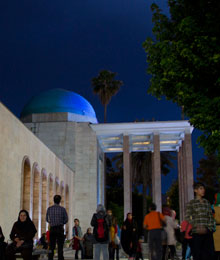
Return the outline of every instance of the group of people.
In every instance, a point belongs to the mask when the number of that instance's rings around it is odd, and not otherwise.
[[[201,182],[194,185],[195,198],[187,204],[184,220],[179,227],[169,207],[163,207],[162,213],[158,212],[154,203],[150,205],[149,212],[145,217],[143,223],[144,229],[148,230],[148,238],[150,257],[151,260],[164,260],[169,259],[174,260],[176,253],[176,238],[175,231],[180,228],[182,236],[182,259],[190,259],[191,254],[194,260],[220,260],[220,194],[216,194],[213,208],[208,201],[204,198],[205,192],[205,187]],[[138,239],[137,224],[133,218],[132,213],[128,213],[126,218],[121,227],[121,233],[116,219],[112,214],[111,209],[106,212],[103,205],[99,204],[96,211],[93,215],[90,223],[93,228],[93,234],[91,228],[88,228],[85,235],[82,234],[79,219],[74,219],[74,226],[72,232],[72,247],[75,251],[75,259],[78,259],[78,254],[81,250],[81,259],[91,259],[100,260],[101,252],[104,260],[115,260],[119,260],[119,250],[121,246],[130,259],[143,259],[140,240]],[[20,252],[24,260],[28,260],[32,259],[33,241],[37,231],[26,210],[20,210],[18,219],[13,226],[10,235],[12,242],[8,246],[4,241],[4,235],[0,226],[0,260],[14,260],[16,252]],[[49,249],[48,260],[53,260],[56,243],[58,250],[58,260],[64,260],[63,251],[63,247],[65,238],[64,231],[64,226],[68,221],[68,216],[64,207],[60,206],[61,199],[61,195],[54,195],[54,205],[47,209],[46,220],[49,224],[50,228],[49,241]],[[93,256],[93,247],[94,243],[94,257]]]
[[[19,252],[24,260],[28,260],[32,259],[33,245],[33,240],[37,232],[36,228],[34,224],[30,218],[27,210],[21,210],[18,215],[18,219],[13,225],[10,235],[11,243],[7,245],[4,241],[4,237],[1,229],[0,236],[1,243],[0,245],[1,249],[0,254],[1,252],[1,260],[15,260],[15,254]],[[68,221],[68,216],[65,208],[60,206],[61,199],[61,195],[54,195],[54,205],[48,208],[46,216],[46,219],[50,226],[50,239],[48,259],[53,260],[54,251],[57,242],[58,248],[58,260],[64,260],[63,253],[63,246],[65,237],[64,234],[64,226]]]
[[[220,227],[218,226],[220,223],[220,194],[216,194],[214,207],[212,208],[210,203],[204,198],[205,192],[205,186],[201,183],[195,183],[194,188],[195,198],[188,203],[186,207],[185,218],[179,226],[172,215],[171,210],[167,207],[163,207],[162,213],[156,211],[156,205],[152,204],[150,207],[150,213],[145,216],[143,225],[148,231],[148,238],[151,260],[164,260],[168,259],[175,260],[176,250],[175,248],[176,244],[177,234],[181,235],[182,251],[182,259],[205,260],[220,260]],[[180,233],[176,232],[180,228]]]
[[[102,251],[104,259],[114,259],[115,255],[117,260],[119,260],[119,252],[120,242],[119,228],[116,219],[112,214],[111,209],[106,213],[104,206],[99,204],[96,211],[92,217],[91,221],[91,225],[93,228],[93,235],[91,228],[88,228],[86,233],[83,237],[79,219],[74,219],[74,226],[72,232],[73,249],[75,250],[75,259],[78,259],[78,252],[81,251],[81,259],[93,259],[93,244],[95,244],[94,259],[99,260]],[[27,210],[21,210],[18,215],[18,219],[13,226],[10,234],[10,238],[12,242],[7,245],[4,241],[4,235],[0,226],[0,260],[15,260],[15,254],[19,252],[24,260],[28,260],[32,259],[33,245],[33,240],[37,232],[34,224],[30,218]],[[54,195],[54,205],[47,209],[46,218],[50,228],[48,233],[43,235],[40,240],[45,249],[49,249],[48,260],[53,260],[54,256],[54,251],[57,244],[58,254],[58,260],[64,260],[63,249],[65,237],[64,230],[64,226],[68,221],[68,216],[65,208],[60,205],[61,199],[61,195]],[[49,240],[49,248],[47,243]],[[47,236],[49,232],[49,237]]]

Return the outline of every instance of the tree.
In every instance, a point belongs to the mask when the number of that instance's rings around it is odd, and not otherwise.
[[[93,92],[98,95],[99,95],[102,105],[104,105],[104,121],[106,124],[107,118],[107,106],[111,100],[112,96],[113,96],[118,92],[120,88],[123,84],[123,82],[119,80],[115,80],[114,78],[118,74],[107,70],[103,70],[101,71],[100,71],[98,76],[92,79]]]
[[[147,54],[148,67],[147,71],[152,75],[149,92],[157,97],[166,96],[167,99],[177,103],[180,107],[184,107],[184,112],[189,119],[191,124],[202,131],[203,133],[199,140],[201,145],[205,148],[205,152],[211,154],[220,152],[220,54],[220,17],[219,13],[220,7],[220,0],[168,0],[169,9],[170,13],[169,17],[163,14],[156,4],[152,4],[153,18],[154,26],[153,31],[155,38],[149,38],[144,42],[143,46]]]
[[[220,163],[216,155],[209,155],[205,158],[202,158],[199,162],[199,168],[197,168],[197,180],[205,184],[206,188],[206,192],[205,196],[212,204],[213,202],[214,194],[220,191],[220,178],[218,172],[220,168]]]

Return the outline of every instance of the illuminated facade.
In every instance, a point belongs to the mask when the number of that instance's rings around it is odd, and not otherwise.
[[[79,218],[84,233],[90,224],[91,217],[95,210],[97,203],[104,203],[105,199],[104,153],[109,152],[123,152],[124,166],[124,214],[132,210],[131,191],[131,175],[130,154],[134,151],[148,151],[152,152],[153,169],[152,174],[152,181],[153,199],[160,210],[161,206],[161,186],[160,163],[160,151],[178,151],[178,163],[181,218],[183,218],[185,205],[193,196],[192,184],[193,180],[193,174],[191,140],[191,133],[193,129],[187,121],[104,124],[98,124],[94,110],[87,100],[76,93],[60,89],[54,89],[42,93],[32,99],[23,109],[20,121],[0,103],[0,143],[1,147],[0,154],[0,175],[1,179],[0,186],[1,207],[0,216],[2,226],[5,234],[8,235],[20,209],[24,208],[28,210],[38,230],[38,236],[47,229],[45,217],[47,207],[52,204],[54,194],[62,194],[62,203],[67,209],[69,216],[69,223],[66,229],[70,237],[74,218]]]

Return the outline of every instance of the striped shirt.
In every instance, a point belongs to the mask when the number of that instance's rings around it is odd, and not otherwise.
[[[205,199],[203,197],[202,202],[198,199],[194,199],[190,201],[187,205],[186,210],[186,215],[185,219],[192,225],[192,232],[195,233],[196,231],[196,227],[199,226],[204,226],[211,231],[215,230],[214,229],[214,220],[212,212],[210,203]]]
[[[47,211],[46,216],[46,220],[50,225],[51,227],[64,225],[65,224],[68,222],[68,216],[65,208],[57,204],[54,204],[54,205],[48,208]]]

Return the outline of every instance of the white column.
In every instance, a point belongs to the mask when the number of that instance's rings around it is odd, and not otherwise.
[[[123,172],[124,190],[124,216],[125,218],[128,212],[132,212],[132,181],[131,177],[130,160],[130,151],[129,136],[123,136],[123,163],[124,167]]]
[[[160,138],[159,134],[155,133],[153,137],[153,141],[154,149],[152,155],[152,191],[153,201],[156,205],[157,206],[157,210],[160,211],[162,210],[161,188],[161,171],[160,152]]]

